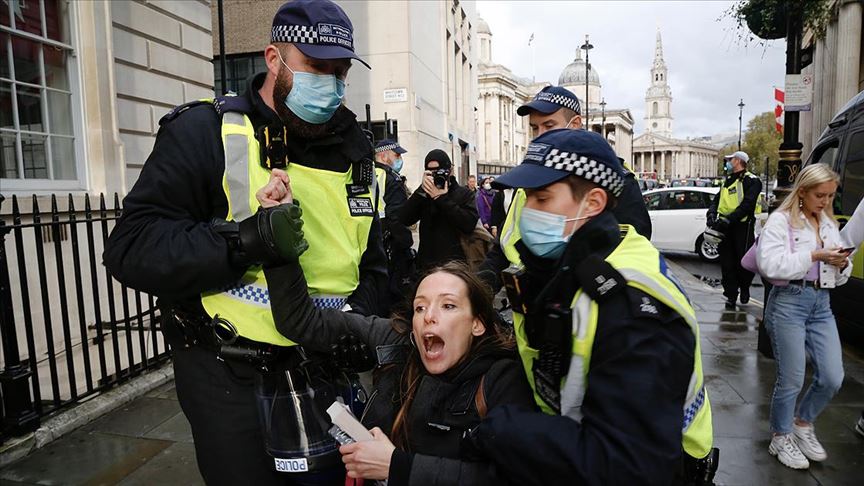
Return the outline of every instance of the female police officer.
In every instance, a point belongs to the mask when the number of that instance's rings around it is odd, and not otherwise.
[[[525,188],[528,200],[517,216],[518,226],[500,242],[505,252],[519,255],[503,276],[514,308],[514,322],[519,352],[541,413],[505,406],[491,411],[487,419],[471,433],[469,444],[491,459],[518,484],[552,484],[566,478],[576,484],[667,484],[686,475],[689,482],[701,473],[702,484],[711,482],[712,434],[710,407],[703,383],[697,323],[688,299],[668,274],[661,254],[629,225],[619,225],[611,211],[623,185],[622,169],[613,151],[600,135],[589,131],[561,129],[544,133],[529,145],[523,164],[495,180],[496,186]],[[688,472],[681,475],[682,463],[687,464]]]

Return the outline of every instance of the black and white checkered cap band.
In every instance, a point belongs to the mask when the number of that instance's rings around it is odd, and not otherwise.
[[[554,148],[545,157],[544,166],[558,170],[571,172],[574,175],[581,177],[594,183],[608,190],[616,197],[620,196],[623,189],[624,180],[618,172],[603,163],[575,153],[562,152]]]
[[[578,113],[581,113],[580,104],[578,99],[565,96],[546,92],[537,93],[536,100],[553,103],[572,110]]]
[[[378,153],[390,150],[394,150],[399,146],[396,144],[387,144],[379,147],[376,147],[374,150],[375,153]]]
[[[314,26],[290,25],[277,25],[272,27],[271,38],[271,42],[288,43],[318,44],[318,33]]]

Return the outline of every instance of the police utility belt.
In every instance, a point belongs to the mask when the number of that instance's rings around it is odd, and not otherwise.
[[[181,332],[186,346],[197,346],[215,353],[220,360],[227,360],[247,363],[264,370],[280,367],[294,367],[299,366],[308,360],[305,354],[300,346],[285,347],[249,340],[239,335],[235,327],[228,321],[217,316],[210,318],[205,315],[197,313],[188,313],[179,309],[169,309],[168,315]]]

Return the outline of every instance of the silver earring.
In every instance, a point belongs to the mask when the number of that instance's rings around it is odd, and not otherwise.
[[[800,210],[803,206],[803,199],[801,198],[799,198],[798,207]]]
[[[417,348],[416,339],[412,331],[409,335],[409,340],[411,344],[415,349]]]

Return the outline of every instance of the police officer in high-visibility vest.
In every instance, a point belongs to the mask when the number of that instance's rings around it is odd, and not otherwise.
[[[404,176],[400,175],[404,162],[401,156],[408,152],[394,140],[385,139],[376,143],[375,150],[376,173],[378,194],[377,201],[379,217],[381,221],[385,249],[388,259],[388,295],[391,309],[398,305],[409,292],[414,277],[413,262],[414,258],[412,249],[413,241],[411,230],[400,222],[397,215],[407,200],[409,195]]]
[[[741,266],[741,259],[754,241],[755,215],[762,212],[761,195],[762,183],[759,177],[747,171],[748,154],[741,150],[725,157],[724,168],[728,174],[718,194],[707,211],[707,225],[724,235],[718,246],[722,275],[722,283],[727,309],[733,310],[740,294],[740,304],[748,304],[750,297],[750,287],[755,275]]]
[[[550,130],[562,128],[583,129],[580,101],[574,93],[560,86],[547,86],[537,93],[531,101],[517,108],[518,116],[528,116],[533,137],[537,137]],[[633,225],[637,232],[649,239],[651,238],[652,225],[639,185],[631,171],[625,171],[624,188],[612,211],[620,222]],[[480,269],[484,271],[481,275],[494,289],[501,288],[496,276],[508,264],[500,246],[495,246],[488,254],[486,260]],[[517,220],[517,216],[525,200],[524,191],[517,189],[512,197],[512,203],[507,206],[507,217],[498,232],[502,237],[511,231]]]
[[[341,8],[329,0],[295,0],[282,5],[273,19],[270,43],[263,52],[267,70],[254,77],[246,94],[188,103],[162,117],[155,145],[134,187],[125,198],[123,214],[106,245],[104,260],[112,275],[128,286],[158,296],[165,338],[171,344],[178,400],[192,428],[198,467],[207,484],[343,484],[344,470],[332,439],[327,434],[328,419],[320,405],[334,394],[327,358],[311,356],[278,333],[272,320],[267,285],[259,262],[249,257],[250,234],[279,234],[279,220],[260,210],[256,194],[276,171],[289,182],[302,209],[307,250],[300,258],[316,305],[375,315],[380,311],[377,298],[386,284],[386,263],[374,201],[375,185],[372,147],[356,121],[356,116],[342,104],[347,74],[354,55],[352,23]],[[280,247],[295,244],[276,238]],[[293,390],[284,381],[295,380]]]
[[[540,412],[505,407],[492,410],[485,421],[468,436],[467,447],[496,461],[498,467],[515,484],[668,484],[711,484],[719,452],[712,450],[713,440],[710,404],[703,380],[698,325],[692,307],[656,249],[629,225],[620,225],[610,210],[623,188],[623,171],[614,152],[599,134],[582,130],[552,130],[531,141],[522,164],[496,179],[495,186],[525,188],[526,200],[513,233],[501,241],[508,254],[515,255],[503,276],[514,310],[514,325],[518,348]]]

